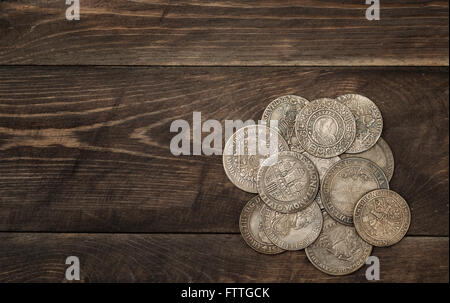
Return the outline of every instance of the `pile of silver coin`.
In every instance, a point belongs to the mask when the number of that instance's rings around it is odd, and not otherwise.
[[[290,95],[280,97],[269,103],[262,116],[262,124],[245,126],[236,131],[226,142],[223,157],[224,170],[232,183],[244,191],[258,194],[247,203],[242,211],[239,222],[240,230],[245,242],[256,251],[266,254],[277,254],[289,250],[305,250],[307,257],[316,268],[330,275],[345,275],[355,271],[364,265],[372,250],[372,246],[390,246],[400,241],[408,231],[411,217],[408,204],[400,195],[388,188],[394,169],[394,157],[387,143],[382,139],[383,121],[380,110],[369,98],[356,94],[346,94],[335,99],[325,98],[309,101],[302,97]],[[264,155],[249,153],[247,148],[256,142],[256,146],[266,146],[270,151]],[[270,146],[271,136],[277,139],[277,146]],[[264,129],[265,136],[254,136]]]

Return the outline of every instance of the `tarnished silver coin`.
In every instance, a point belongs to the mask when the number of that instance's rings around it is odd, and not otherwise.
[[[355,157],[359,157],[367,159],[372,161],[378,165],[384,172],[389,181],[390,181],[393,175],[394,169],[394,157],[392,151],[386,141],[380,137],[375,145],[366,151],[356,154],[342,154],[341,158]]]
[[[318,204],[319,208],[322,210],[324,210],[324,208],[321,198],[320,188],[319,186],[319,191],[313,203],[314,203],[314,202]]]
[[[356,136],[354,141],[350,147],[346,152],[349,153],[359,153],[367,150],[373,146],[381,135],[383,127],[383,119],[380,111],[373,101],[366,97],[356,94],[346,94],[337,98],[336,100],[347,106],[351,111],[356,121]]]
[[[322,202],[328,214],[341,223],[350,225],[353,224],[353,212],[356,204],[362,196],[371,191],[377,189],[389,189],[388,181],[384,173],[381,168],[371,161],[363,158],[354,157],[341,160],[333,165],[328,171],[324,178],[321,190],[321,196]]]
[[[268,126],[272,127],[269,121],[278,121],[278,127],[276,128],[280,133],[293,151],[302,152],[303,150],[297,139],[295,132],[295,120],[298,113],[309,101],[302,97],[294,95],[285,95],[287,96],[282,96],[272,101],[266,108],[262,116],[262,121],[265,121]]]
[[[246,243],[252,248],[257,251],[261,253],[268,254],[277,254],[283,252],[284,250],[273,244],[268,238],[264,232],[261,213],[262,207],[265,207],[265,205],[262,201],[258,195],[247,202],[241,213],[239,223],[240,231]]]
[[[341,160],[339,156],[334,157],[330,158],[322,158],[316,157],[306,152],[302,154],[304,155],[312,161],[318,171],[319,175],[320,182],[322,183],[324,177],[329,168],[335,163]]]
[[[314,156],[322,158],[331,158],[339,155],[347,151],[354,141],[356,133],[356,126],[355,119],[349,108],[341,103],[333,99],[323,98],[311,102],[304,107],[299,113],[296,118],[295,131],[300,144],[306,152]]]
[[[311,160],[318,170],[320,183],[319,190],[319,191],[315,199],[315,201],[319,206],[321,210],[324,209],[323,202],[322,204],[320,193],[320,189],[322,185],[324,176],[328,170],[332,165],[340,160],[339,156],[334,157],[330,158],[319,158],[311,155],[306,152],[302,153]]]
[[[309,260],[315,267],[324,272],[331,275],[344,275],[349,274],[357,270],[363,266],[370,255],[372,250],[372,246],[362,240],[357,233],[354,227],[344,225],[336,221],[325,212],[323,214],[323,226],[322,231],[317,240],[311,245],[305,249],[306,254]]]
[[[410,210],[406,201],[397,193],[391,190],[383,189],[379,189],[370,192],[363,196],[358,202],[354,211],[354,221],[355,227],[359,235],[367,242],[375,246],[390,246],[400,241],[406,234],[409,228],[411,219]]]
[[[232,183],[242,190],[253,193],[257,193],[256,180],[258,170],[263,160],[281,151],[285,151],[289,150],[288,144],[276,130],[260,125],[251,125],[242,128],[235,132],[226,142],[223,154],[223,164],[225,172]],[[264,146],[266,150],[260,150],[259,146]],[[270,142],[277,142],[277,144],[270,144]]]
[[[288,151],[284,151],[270,157],[264,161],[257,175],[257,190],[262,200],[272,209],[282,213],[291,213],[296,212],[305,208],[312,203],[316,196],[319,186],[319,178],[317,170],[311,160],[299,153]]]
[[[263,209],[261,213],[264,231],[270,241],[280,248],[287,250],[300,250],[306,248],[315,241],[321,232],[323,220],[321,211],[319,207],[316,203],[311,203],[308,207],[296,213],[286,214],[275,211],[266,206]]]

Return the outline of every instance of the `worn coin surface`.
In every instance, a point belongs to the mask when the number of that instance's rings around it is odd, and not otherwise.
[[[252,248],[257,251],[261,253],[268,254],[277,254],[283,252],[284,250],[275,245],[269,240],[264,232],[262,222],[262,218],[261,213],[262,207],[266,207],[258,195],[247,202],[241,213],[239,223],[240,231],[246,243]]]
[[[372,250],[372,246],[361,239],[354,227],[344,225],[336,221],[325,212],[323,214],[323,228],[318,238],[315,242],[305,249],[306,254],[311,263],[320,270],[331,275],[342,275],[349,274],[357,270],[364,265]]]
[[[296,118],[295,131],[300,144],[306,152],[320,158],[329,158],[337,156],[347,151],[354,141],[356,133],[356,126],[355,119],[349,108],[336,100],[327,98],[322,98],[311,102],[304,107],[299,113]]]
[[[366,151],[356,154],[342,154],[341,158],[355,157],[359,157],[367,159],[372,161],[378,165],[384,172],[389,181],[390,181],[393,175],[394,169],[394,157],[392,151],[386,141],[380,137],[375,145]]]
[[[319,206],[321,210],[324,209],[323,202],[322,204],[320,193],[320,189],[322,185],[325,174],[332,165],[340,160],[340,157],[338,156],[330,158],[319,158],[311,155],[306,152],[302,153],[311,160],[318,170],[320,183],[319,190],[319,191],[315,199],[315,201]]]
[[[383,126],[383,119],[380,111],[373,101],[366,97],[356,94],[347,94],[338,97],[336,100],[347,106],[351,111],[356,121],[356,136],[354,141],[350,147],[346,152],[349,153],[359,153],[369,149],[376,143],[382,132]]]
[[[232,183],[242,190],[253,193],[257,193],[256,180],[258,170],[263,160],[280,151],[285,151],[289,150],[288,144],[276,130],[264,126],[256,125],[250,125],[240,129],[229,138],[225,146],[223,156],[223,164],[225,172]],[[265,146],[267,150],[262,152],[257,146]],[[276,138],[277,144],[270,144],[271,140],[274,143]]]
[[[305,248],[314,242],[321,232],[323,220],[321,211],[319,207],[316,203],[311,203],[308,207],[296,213],[286,214],[275,211],[266,206],[262,210],[262,223],[265,233],[270,241],[280,248],[287,250],[300,250]]]
[[[262,116],[262,121],[265,121],[268,126],[272,127],[270,121],[278,121],[278,127],[275,127],[280,133],[293,151],[301,152],[304,150],[299,143],[295,133],[295,120],[298,113],[309,101],[302,97],[294,95],[285,95],[287,96],[282,96],[272,101],[266,108]]]
[[[353,224],[353,212],[356,204],[362,196],[371,191],[377,189],[389,189],[388,181],[384,173],[381,168],[371,161],[363,158],[354,157],[352,158],[342,159],[331,167],[324,178],[321,190],[321,196],[322,202],[327,212],[335,219],[341,223],[350,225]]]
[[[322,183],[324,177],[329,168],[335,163],[341,160],[339,156],[334,157],[330,158],[322,158],[316,157],[307,153],[308,152],[304,152],[303,155],[304,155],[311,160],[318,170],[320,182]]]
[[[321,198],[320,188],[319,186],[319,191],[314,202],[318,204],[319,208],[322,210],[324,210],[324,208]]]
[[[257,175],[257,189],[262,200],[272,209],[282,213],[291,213],[296,212],[305,208],[312,203],[317,194],[319,186],[319,178],[317,170],[312,161],[300,153],[289,151],[284,151],[270,157],[264,161]]]
[[[375,246],[390,246],[400,241],[406,234],[409,228],[411,219],[410,210],[406,201],[397,193],[391,190],[383,189],[379,189],[370,192],[363,196],[358,202],[354,211],[354,221],[355,227],[359,235],[367,242]]]

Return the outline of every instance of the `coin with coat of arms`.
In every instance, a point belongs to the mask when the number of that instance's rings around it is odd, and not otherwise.
[[[317,170],[312,161],[302,154],[290,151],[284,151],[267,158],[263,163],[257,175],[257,190],[262,200],[272,209],[282,213],[291,213],[296,212],[305,208],[312,203],[317,194],[319,186],[319,176]]]
[[[354,221],[355,227],[359,235],[367,242],[375,246],[390,246],[400,241],[406,234],[409,228],[411,219],[410,210],[406,201],[397,193],[391,190],[383,189],[378,189],[368,193],[361,198],[356,205],[354,212]]]

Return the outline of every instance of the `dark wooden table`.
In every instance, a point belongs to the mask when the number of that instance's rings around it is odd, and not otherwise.
[[[241,191],[231,184],[224,173],[220,156],[173,156],[169,150],[171,122],[177,119],[192,121],[192,111],[201,111],[203,120],[258,119],[269,101],[283,94],[296,94],[312,99],[354,92],[371,97],[382,111],[385,124],[383,136],[392,148],[397,163],[390,187],[405,197],[411,207],[412,221],[408,235],[398,244],[389,248],[375,248],[372,254],[380,258],[382,282],[449,282],[449,152],[448,1],[381,0],[381,21],[366,21],[364,1],[265,1],[171,1],[81,0],[81,21],[66,21],[64,0],[26,1],[0,1],[0,282],[65,281],[66,257],[74,255],[81,259],[81,281],[219,282],[365,282],[365,267],[350,276],[333,277],[316,270],[308,261],[303,251],[271,256],[258,254],[246,246],[239,233],[238,220],[241,209],[253,195]]]

